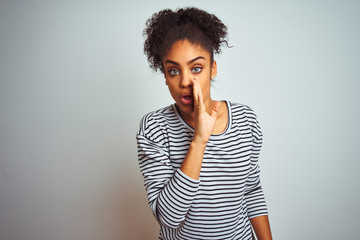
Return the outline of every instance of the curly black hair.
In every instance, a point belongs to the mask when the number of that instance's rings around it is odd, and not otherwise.
[[[176,41],[186,39],[193,43],[199,44],[210,53],[212,64],[214,52],[219,54],[221,51],[221,45],[225,43],[229,47],[226,39],[227,33],[227,27],[214,15],[200,9],[191,7],[192,8],[181,8],[174,11],[166,9],[152,15],[152,17],[148,19],[143,33],[145,38],[144,50],[151,68],[155,71],[159,69],[164,73],[164,68],[162,62],[162,58]]]

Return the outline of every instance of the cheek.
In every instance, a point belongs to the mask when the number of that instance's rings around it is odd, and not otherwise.
[[[167,86],[170,93],[173,97],[177,94],[176,86],[175,88],[173,85],[173,83],[170,83],[169,80]]]
[[[210,86],[211,84],[211,74],[210,76],[209,72],[204,73],[201,77],[202,81],[202,86]]]

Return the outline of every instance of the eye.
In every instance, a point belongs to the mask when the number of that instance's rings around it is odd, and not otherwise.
[[[192,70],[192,72],[197,73],[201,72],[202,68],[200,67],[194,67]]]
[[[174,76],[180,73],[179,72],[177,69],[171,69],[167,72],[172,76]]]

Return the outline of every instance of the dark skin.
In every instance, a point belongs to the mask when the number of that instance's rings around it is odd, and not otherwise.
[[[228,111],[225,103],[212,100],[210,93],[211,77],[215,76],[217,72],[217,66],[215,61],[211,62],[210,53],[202,47],[187,40],[175,42],[172,47],[163,58],[164,72],[167,84],[170,92],[176,103],[177,109],[186,122],[194,127],[194,136],[189,148],[188,152],[180,168],[183,173],[194,179],[199,179],[204,154],[207,142],[211,134],[218,134],[224,131],[228,122]],[[264,215],[249,219],[252,225],[258,240],[270,240],[272,239],[268,216]]]
[[[258,240],[271,240],[272,238],[270,227],[269,220],[267,215],[265,215],[256,217],[250,219],[250,221],[253,227]]]

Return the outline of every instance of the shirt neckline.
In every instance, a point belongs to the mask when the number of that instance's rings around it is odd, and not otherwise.
[[[231,127],[232,121],[232,116],[231,105],[229,101],[225,100],[221,100],[218,102],[225,102],[227,107],[228,116],[228,120],[227,125],[225,129],[222,133],[216,134],[211,134],[210,138],[216,138],[224,135],[228,132]],[[194,132],[194,128],[185,121],[179,113],[176,107],[176,103],[175,103],[171,105],[177,117],[182,123],[182,124],[192,132]]]

